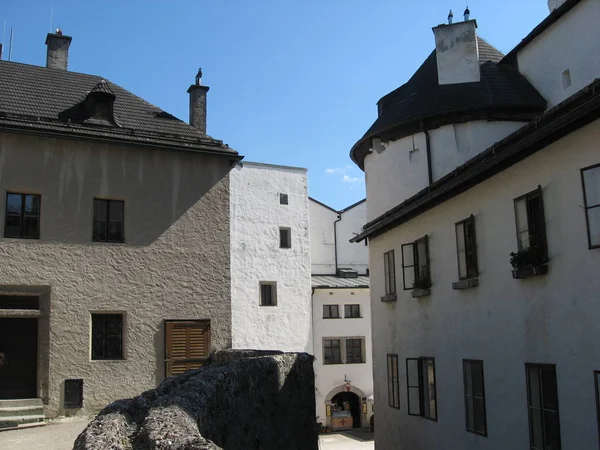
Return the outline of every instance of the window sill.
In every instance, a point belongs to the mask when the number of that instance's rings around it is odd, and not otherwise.
[[[343,317],[323,317],[324,320],[336,319],[340,319]]]
[[[103,244],[114,245],[118,245],[125,244],[125,241],[102,241],[92,240],[92,243],[95,244]]]
[[[548,272],[548,268],[547,264],[541,264],[543,265],[529,266],[523,268],[517,269],[512,270],[512,275],[514,279],[524,279],[533,277],[538,276],[546,275]]]
[[[431,295],[431,292],[430,288],[424,288],[426,289],[420,288],[415,288],[412,292],[412,298],[417,298],[426,297]]]
[[[324,362],[323,365],[343,365],[343,363],[342,362],[330,363]]]
[[[7,239],[25,240],[27,241],[36,240],[40,240],[40,236],[32,237],[14,236],[10,236],[4,235],[4,238]]]
[[[365,364],[365,362],[363,361],[359,362],[347,362],[344,364]]]
[[[112,358],[114,359],[106,358],[107,359],[101,358],[95,358],[97,359],[92,359],[89,361],[94,362],[118,362],[125,362],[128,361],[124,358]]]
[[[258,306],[263,307],[276,307],[277,305],[275,304],[271,305],[265,304],[261,304]]]
[[[361,319],[364,317],[343,317],[346,319]]]
[[[452,289],[455,290],[461,290],[473,288],[479,286],[479,282],[478,278],[469,278],[471,279],[466,279],[457,281],[452,283]]]
[[[382,302],[387,302],[396,301],[397,299],[397,295],[395,294],[388,294],[380,298]]]

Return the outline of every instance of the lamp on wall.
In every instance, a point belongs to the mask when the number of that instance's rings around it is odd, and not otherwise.
[[[351,380],[347,379],[346,373],[344,377],[344,382],[346,390],[346,391],[350,391],[351,389]]]

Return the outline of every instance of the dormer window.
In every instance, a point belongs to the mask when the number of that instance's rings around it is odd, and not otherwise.
[[[83,123],[112,126],[116,125],[114,114],[114,102],[116,97],[104,79],[102,80],[89,92],[84,102],[85,112],[86,118]]]

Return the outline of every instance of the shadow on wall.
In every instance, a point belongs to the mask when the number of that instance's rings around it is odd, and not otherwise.
[[[279,450],[283,448],[293,450],[318,450],[318,444],[315,411],[313,357],[305,353],[254,352],[226,350],[215,355],[213,364],[166,380],[158,388],[133,399],[117,401],[104,409],[77,438],[73,450],[97,450],[109,448],[125,448],[129,445],[137,450],[150,449],[172,449]]]

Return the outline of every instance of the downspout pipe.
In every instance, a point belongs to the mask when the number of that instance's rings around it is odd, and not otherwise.
[[[338,222],[342,220],[342,215],[338,211],[338,217],[336,221],[334,221],[334,245],[335,265],[335,274],[337,277],[338,265],[338,261],[337,240],[337,228],[336,226]]]
[[[426,142],[427,169],[428,171],[428,181],[430,187],[433,183],[432,167],[431,156],[431,141],[429,131],[425,128],[423,120],[421,123],[421,131],[425,134]]]

